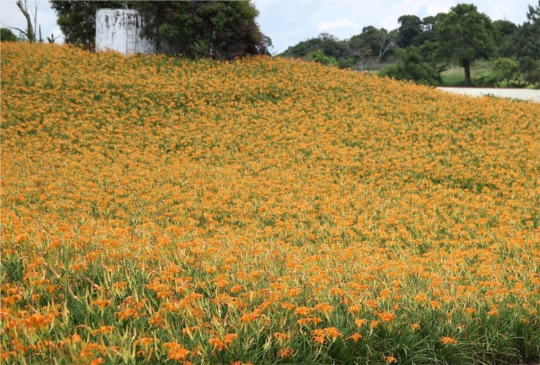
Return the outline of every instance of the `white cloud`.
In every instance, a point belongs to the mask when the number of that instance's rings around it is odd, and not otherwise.
[[[360,28],[358,24],[346,17],[340,17],[330,21],[323,21],[317,25],[317,30],[320,32],[325,32],[337,29],[355,29]]]

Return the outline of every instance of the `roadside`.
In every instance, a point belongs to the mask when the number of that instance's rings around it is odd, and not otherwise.
[[[448,92],[459,94],[467,95],[475,97],[482,96],[491,96],[524,100],[540,103],[540,90],[522,89],[514,89],[492,88],[471,88],[449,87],[438,87],[437,89]]]

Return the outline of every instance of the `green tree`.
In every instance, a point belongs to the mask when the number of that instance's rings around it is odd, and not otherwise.
[[[341,40],[334,36],[328,33],[320,33],[317,37],[308,39],[288,48],[278,56],[285,57],[301,58],[307,61],[320,57],[315,55],[319,50],[323,56],[329,59],[335,59],[338,67],[342,69],[347,68],[352,68],[355,63],[355,59],[349,45],[349,40]]]
[[[336,37],[328,33],[320,33],[317,37],[308,39],[290,47],[279,56],[287,57],[302,58],[308,60],[313,57],[313,53],[320,49],[324,55],[328,57],[333,57],[337,60],[344,60],[341,62],[345,62],[352,56],[348,46],[348,42],[340,40]]]
[[[494,63],[493,71],[492,72],[494,77],[496,81],[500,82],[501,81],[510,81],[518,76],[518,66],[517,62],[512,59],[508,58],[498,58]]]
[[[440,13],[436,16],[428,16],[423,18],[422,21],[422,29],[424,32],[429,31],[435,31],[437,22],[444,13]]]
[[[373,51],[371,47],[366,38],[361,35],[357,35],[352,37],[349,41],[349,46],[350,50],[355,62],[359,64],[358,71],[364,71],[364,66],[370,61]]]
[[[338,66],[338,62],[335,58],[330,56],[326,56],[321,50],[316,50],[318,51],[315,51],[312,57],[312,61],[325,65],[333,66],[337,67]]]
[[[355,55],[362,54],[361,58],[373,60],[379,63],[383,61],[394,49],[398,35],[397,31],[393,31],[389,32],[383,28],[379,29],[372,26],[363,27],[362,33],[354,36],[349,40],[350,45],[354,51]]]
[[[495,41],[499,41],[505,36],[509,36],[513,35],[516,31],[517,29],[517,25],[510,21],[506,20],[497,20],[493,22],[494,37]]]
[[[515,42],[515,35],[518,29],[517,25],[507,20],[498,20],[493,22],[493,38],[497,47],[496,53],[498,57],[506,58],[510,58],[514,56],[515,52],[514,48]]]
[[[421,46],[427,42],[436,42],[436,25],[440,16],[440,14],[436,16],[430,16],[423,18],[421,23],[422,31],[419,35],[414,38],[413,43],[414,46]]]
[[[316,38],[310,38],[300,42],[293,46],[288,47],[284,52],[278,55],[284,57],[303,58],[311,54],[321,47],[321,41],[318,37]]]
[[[527,14],[527,21],[517,29],[514,39],[514,50],[519,60],[519,66],[520,70],[524,75],[526,80],[531,83],[540,83],[540,0],[539,1],[536,7],[529,5],[529,10]]]
[[[0,31],[0,40],[3,42],[14,42],[19,40],[17,37],[10,29],[6,28],[1,28]]]
[[[325,55],[329,57],[333,57],[339,59],[349,56],[349,52],[347,42],[339,40],[338,38],[328,33],[322,33],[317,37],[320,41],[320,45],[319,47]]]
[[[99,1],[83,0],[79,1],[71,0],[66,1],[62,0],[50,0],[51,8],[55,10],[58,18],[57,22],[61,29],[64,35],[66,43],[75,44],[82,46],[87,49],[94,50],[96,31],[96,13],[98,9],[104,8],[121,9],[132,8],[132,1]]]
[[[264,37],[255,21],[258,11],[250,1],[187,1],[144,1],[136,3],[136,8],[146,21],[143,31],[144,36],[154,42],[158,50],[174,54],[180,53],[188,57],[211,57],[219,59],[232,59],[248,54],[259,54],[268,52]]]
[[[422,20],[418,17],[414,15],[404,15],[397,19],[400,25],[398,29],[398,39],[397,43],[400,47],[405,48],[413,45],[416,37],[420,36],[423,30],[422,27]]]
[[[279,55],[283,57],[294,57],[301,58],[305,60],[312,60],[316,51],[320,50],[325,57],[332,57],[336,59],[339,68],[358,68],[361,72],[367,64],[380,63],[387,59],[392,53],[395,47],[399,35],[397,30],[389,32],[383,28],[379,29],[372,26],[363,27],[362,33],[354,36],[347,40],[340,40],[336,37],[327,33],[321,33],[318,37],[308,39],[288,48],[287,50]]]
[[[470,69],[475,60],[482,58],[486,59],[491,55],[495,48],[492,36],[493,33],[491,20],[488,16],[478,11],[476,6],[471,4],[459,4],[451,8],[450,12],[442,17],[437,24],[437,39],[439,43],[439,51],[442,56],[448,58],[456,57],[460,66],[464,68],[465,78],[465,85],[471,84],[471,74]]]
[[[387,68],[381,72],[381,76],[385,76],[401,80],[410,80],[419,84],[434,85],[439,85],[443,82],[440,75],[444,68],[445,67],[438,67],[431,56],[432,53],[426,49],[423,50],[421,47],[430,48],[429,43],[424,46],[420,47],[411,46],[406,49],[397,50],[402,61],[398,64]]]

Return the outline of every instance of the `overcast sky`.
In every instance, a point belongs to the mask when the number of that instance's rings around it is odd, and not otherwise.
[[[383,27],[390,30],[398,27],[397,19],[402,15],[416,15],[421,18],[443,12],[448,12],[451,7],[459,3],[474,3],[480,11],[485,13],[493,20],[505,19],[521,25],[525,20],[529,5],[537,5],[537,0],[492,0],[488,1],[476,0],[385,0],[379,1],[369,0],[253,0],[260,14],[257,20],[263,33],[271,38],[274,46],[273,53],[281,53],[289,47],[303,40],[314,37],[323,32],[327,32],[343,39],[361,33],[363,27],[371,25],[379,28]],[[37,1],[38,6],[38,22],[41,26],[44,39],[52,33],[57,36],[62,34],[56,23],[56,14],[50,7],[49,2],[44,0],[36,1],[27,0],[33,12]],[[0,0],[0,22],[3,27],[7,26],[24,29],[26,23],[24,18],[16,6],[14,0]]]

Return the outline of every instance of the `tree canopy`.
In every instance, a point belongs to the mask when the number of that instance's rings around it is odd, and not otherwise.
[[[437,40],[439,44],[440,53],[447,58],[455,57],[460,65],[464,68],[465,76],[465,84],[470,84],[471,80],[470,68],[474,61],[480,58],[488,58],[490,54],[494,51],[495,45],[492,37],[493,31],[491,20],[486,14],[478,12],[477,7],[472,4],[459,4],[451,8],[449,13],[441,17],[437,24]]]
[[[414,44],[415,38],[419,36],[423,31],[422,24],[422,20],[418,16],[412,15],[404,15],[397,19],[401,26],[398,29],[398,39],[397,43],[400,47],[405,48]]]
[[[261,32],[255,20],[258,15],[258,11],[250,1],[235,1],[168,1],[164,2],[150,1],[143,1],[136,4],[137,9],[146,21],[143,34],[157,45],[157,49],[171,53],[180,53],[189,57],[211,57],[221,59],[231,59],[248,54],[258,54],[267,52],[267,47],[264,36]]]
[[[525,75],[526,80],[532,83],[540,83],[540,0],[539,1],[536,7],[529,5],[529,9],[527,15],[527,20],[516,32],[516,36],[514,40],[515,50],[516,53],[519,58],[519,68]]]
[[[57,23],[60,27],[67,43],[80,45],[87,49],[93,50],[95,44],[96,28],[96,10],[104,8],[121,9],[132,8],[132,1],[98,1],[84,0],[80,1],[70,0],[50,0],[51,7],[57,12]]]
[[[288,57],[295,57],[299,58],[311,55],[318,50],[320,50],[327,56],[337,58],[347,57],[349,52],[347,42],[341,41],[336,37],[328,33],[322,33],[315,37],[300,42],[294,46],[288,48],[282,55]]]
[[[340,40],[336,37],[327,33],[322,33],[317,37],[308,39],[288,48],[281,56],[286,57],[292,57],[308,59],[314,59],[314,55],[319,51],[327,57],[335,58],[340,68],[353,67],[359,63],[379,63],[386,59],[392,52],[396,44],[397,35],[397,31],[388,32],[386,29],[369,26],[363,28],[362,33],[354,36],[347,40]],[[320,59],[322,55],[319,55],[315,58]]]

